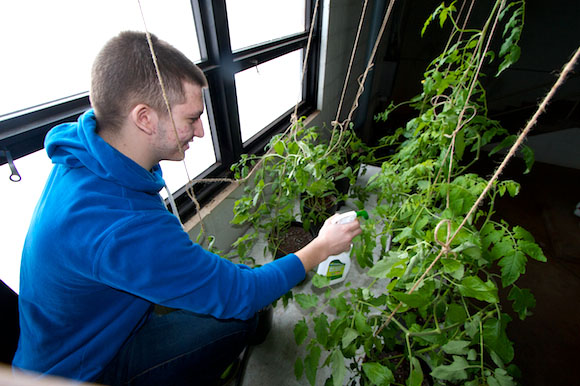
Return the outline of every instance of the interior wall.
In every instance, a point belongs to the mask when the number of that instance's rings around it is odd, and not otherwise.
[[[500,120],[506,129],[517,132],[533,114],[538,104],[555,82],[560,71],[578,47],[580,40],[580,33],[574,26],[580,17],[580,3],[576,0],[560,0],[557,4],[535,0],[526,1],[524,24],[520,42],[521,55],[518,61],[496,78],[494,72],[498,64],[497,60],[484,67],[482,81],[487,92],[488,105],[491,118]],[[397,11],[390,22],[394,27],[387,38],[382,41],[381,54],[377,59],[372,101],[367,117],[366,132],[379,129],[371,123],[373,115],[384,110],[391,101],[397,103],[410,99],[421,91],[420,81],[427,66],[443,49],[450,32],[449,25],[441,29],[437,23],[431,23],[423,38],[419,35],[425,21],[441,1],[437,0],[423,0],[419,7],[417,2],[403,0],[398,2]],[[559,90],[542,120],[542,132],[578,127],[580,118],[580,77],[577,70]],[[481,27],[489,9],[489,2],[476,2],[470,18],[472,25]],[[455,5],[459,11],[462,3],[458,1]],[[374,133],[373,138],[381,137],[382,133]],[[495,33],[502,34],[503,26]],[[497,52],[499,47],[492,47]]]
[[[312,124],[318,126],[325,126],[330,127],[336,116],[346,76],[363,6],[363,2],[348,0],[323,0],[323,32],[321,38],[321,65],[319,81],[319,107],[320,113]],[[366,63],[364,54],[368,44],[369,22],[363,24],[356,53],[342,106],[339,120],[345,119],[348,115],[358,88],[357,78],[364,70]],[[367,16],[372,4],[374,0],[370,0],[367,9]]]

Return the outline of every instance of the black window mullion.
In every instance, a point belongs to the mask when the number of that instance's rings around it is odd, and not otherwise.
[[[323,7],[322,0],[319,4],[315,21],[313,25],[312,24],[312,17],[314,16],[315,0],[306,0],[306,9],[310,11],[306,13],[306,25],[309,30],[311,24],[313,28],[307,67],[303,84],[303,100],[310,106],[312,110],[316,109],[318,86],[318,74],[320,59],[320,34],[322,23],[322,13]],[[306,53],[306,48],[304,52]]]
[[[233,54],[233,59],[236,72],[245,70],[252,67],[276,58],[288,53],[295,51],[302,48],[306,48],[308,37],[308,33],[303,33],[271,42],[269,42],[263,45],[252,47],[239,51]]]
[[[235,73],[229,35],[225,0],[215,0],[213,1],[200,1],[199,6],[205,38],[204,46],[207,53],[208,65],[212,67],[211,71],[205,72],[208,79],[214,116],[216,139],[221,150],[221,163],[230,164],[239,159],[242,151],[238,114],[237,99],[234,80]]]
[[[11,152],[12,158],[15,159],[28,155],[43,148],[45,136],[50,129],[58,124],[76,121],[80,115],[90,108],[89,97],[86,95],[79,98],[72,99],[58,104],[12,117],[1,121],[0,124],[0,144]],[[5,157],[0,157],[0,165],[6,163]]]

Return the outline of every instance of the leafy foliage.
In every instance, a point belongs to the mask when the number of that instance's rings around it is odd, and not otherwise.
[[[232,223],[236,225],[250,225],[252,231],[239,238],[234,244],[239,258],[243,260],[258,238],[261,231],[266,234],[271,252],[276,250],[279,237],[292,221],[298,219],[303,222],[307,231],[314,224],[321,222],[334,213],[327,213],[315,204],[330,196],[335,201],[344,199],[347,193],[339,191],[337,181],[343,181],[348,186],[355,181],[361,164],[370,154],[369,150],[351,129],[347,129],[339,136],[328,138],[328,133],[317,127],[304,128],[302,117],[293,127],[288,135],[281,134],[273,137],[267,146],[263,155],[242,155],[241,160],[232,167],[236,179],[248,180],[242,196],[235,203]],[[314,210],[307,210],[307,203],[315,206]]]
[[[479,158],[482,147],[497,140],[500,144],[492,153],[513,143],[513,139],[501,125],[487,116],[486,94],[481,82],[480,64],[496,56],[483,48],[490,37],[490,24],[496,19],[505,21],[498,74],[514,63],[519,55],[518,42],[523,24],[524,1],[495,1],[482,30],[460,30],[454,17],[455,6],[442,4],[430,15],[420,34],[438,19],[440,27],[449,21],[453,31],[446,49],[425,70],[422,93],[404,104],[410,105],[418,114],[393,134],[382,138],[381,144],[395,147],[395,153],[381,165],[381,171],[372,178],[366,188],[366,196],[374,195],[378,200],[370,219],[363,224],[363,233],[353,249],[353,254],[361,268],[367,269],[368,287],[344,289],[333,296],[315,301],[296,300],[309,314],[308,318],[299,322],[295,331],[297,343],[306,345],[308,354],[304,360],[305,377],[313,385],[321,354],[326,359],[322,365],[333,369],[327,384],[341,384],[348,375],[362,385],[386,385],[404,382],[408,385],[420,385],[427,373],[439,384],[492,385],[514,385],[517,368],[513,364],[514,348],[505,331],[511,319],[499,294],[504,288],[513,311],[522,320],[531,314],[536,301],[530,291],[515,286],[530,258],[541,262],[547,260],[530,233],[518,226],[512,226],[493,215],[496,197],[517,195],[521,186],[513,180],[495,181],[487,190],[488,180],[467,171]],[[400,105],[392,104],[375,119],[386,120]],[[408,369],[406,380],[395,380],[394,375],[400,367]],[[529,149],[524,151],[528,171],[533,163],[533,155]],[[315,285],[320,288],[329,283],[315,277]],[[485,205],[473,206],[484,193]]]

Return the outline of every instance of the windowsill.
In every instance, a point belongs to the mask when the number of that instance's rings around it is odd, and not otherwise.
[[[202,207],[199,213],[197,213],[183,224],[185,231],[189,233],[191,231],[202,221],[215,209],[229,197],[238,187],[240,185],[239,182],[232,182],[219,193],[208,203]]]

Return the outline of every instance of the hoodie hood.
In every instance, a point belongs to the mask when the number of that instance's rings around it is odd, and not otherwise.
[[[76,123],[67,123],[59,125],[50,130],[45,139],[45,149],[54,164],[61,164],[71,168],[85,167],[97,176],[130,189],[150,193],[158,193],[165,185],[160,166],[156,165],[151,172],[145,169],[129,158],[111,146],[96,133],[97,124],[94,111],[91,109],[80,116]]]

